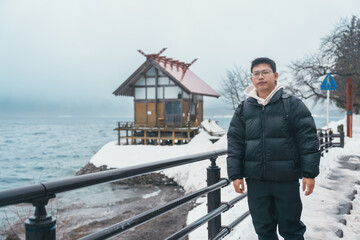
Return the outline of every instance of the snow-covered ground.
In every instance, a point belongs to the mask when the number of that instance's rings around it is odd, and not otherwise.
[[[303,210],[302,219],[307,227],[305,238],[309,240],[338,239],[334,232],[343,230],[343,239],[353,240],[360,239],[360,170],[352,170],[341,168],[340,158],[344,156],[352,156],[345,159],[351,163],[360,163],[360,116],[354,116],[353,138],[345,138],[345,148],[333,148],[321,158],[320,169],[320,174],[316,179],[316,185],[314,191],[310,196],[305,196],[302,192]],[[209,140],[209,135],[203,130],[187,145],[161,146],[138,145],[134,146],[119,146],[114,142],[107,143],[90,161],[96,166],[105,165],[109,167],[119,168],[197,153],[227,148],[226,134],[213,144]],[[178,184],[182,185],[187,192],[191,192],[206,186],[206,168],[210,165],[210,161],[205,160],[200,162],[173,168],[162,171],[168,176],[173,178]],[[241,239],[252,240],[257,238],[249,216],[234,229],[225,239]],[[246,198],[236,205],[229,211],[222,214],[222,226],[230,223],[248,209]],[[199,198],[196,202],[200,204],[189,212],[187,223],[190,223],[207,213],[206,198]],[[222,201],[228,201],[239,195],[233,191],[232,184],[222,189]],[[207,239],[207,226],[204,225],[189,235],[190,239]],[[221,167],[221,177],[227,177],[226,168],[226,156],[220,156],[217,161],[217,165]],[[350,214],[338,214],[340,205],[351,202],[353,207]],[[336,132],[338,124],[344,124],[344,130],[346,134],[345,119],[337,122],[331,122],[328,126]],[[349,197],[355,189],[357,193],[352,201]],[[346,225],[340,222],[341,218],[346,220]]]
[[[205,131],[211,135],[216,136],[223,136],[226,132],[225,130],[218,126],[214,120],[210,120],[210,119],[208,120],[204,120],[201,124],[201,126]]]

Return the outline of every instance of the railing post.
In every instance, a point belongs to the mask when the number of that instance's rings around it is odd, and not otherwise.
[[[327,129],[325,133],[325,152],[328,153],[328,150],[330,146],[329,139],[329,130]]]
[[[333,147],[333,139],[334,141],[333,132],[331,128],[329,131],[329,137],[330,145],[328,146]]]
[[[211,160],[211,164],[207,169],[207,184],[208,186],[212,185],[216,183],[220,180],[220,169],[216,164],[216,157],[209,159]],[[207,195],[207,202],[208,212],[210,212],[215,209],[219,207],[221,202],[221,196],[220,189],[217,190],[212,192]],[[221,214],[208,222],[208,239],[210,239],[214,237],[220,232],[221,224]]]
[[[340,147],[343,148],[344,148],[344,132],[342,132],[344,131],[340,132]]]
[[[47,214],[45,207],[50,199],[48,198],[44,198],[33,202],[33,206],[35,206],[35,211],[34,215],[24,222],[25,228],[26,240],[56,240],[56,219],[51,216]]]
[[[323,138],[323,133],[321,129],[319,133],[320,143],[320,148],[321,156],[323,157],[324,156],[323,152],[324,146],[322,145],[324,141]]]

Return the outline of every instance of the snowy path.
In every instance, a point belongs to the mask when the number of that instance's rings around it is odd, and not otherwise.
[[[351,170],[343,167],[344,162],[360,163],[360,123],[354,126],[354,137],[345,139],[345,148],[332,148],[320,161],[320,174],[316,179],[316,184],[313,194],[306,196],[302,193],[303,209],[302,219],[307,227],[305,238],[309,240],[339,239],[335,233],[340,230],[343,232],[343,239],[352,240],[360,239],[360,184],[360,170]],[[189,144],[169,147],[163,146],[117,146],[115,142],[108,143],[97,153],[93,157],[91,161],[95,166],[105,165],[118,168],[175,157],[197,153],[227,148],[226,135],[213,145],[209,140],[209,135],[205,132],[200,132]],[[178,184],[182,185],[187,192],[191,192],[206,186],[206,169],[210,164],[209,160],[178,167],[163,171],[166,175],[174,179]],[[251,221],[251,217],[248,217],[235,228],[225,239],[230,240],[240,239],[257,240]],[[222,215],[222,224],[226,226],[248,209],[246,199],[236,205],[229,211]],[[201,198],[196,201],[200,204],[189,213],[187,222],[190,223],[206,214],[206,198]],[[190,240],[200,240],[207,239],[207,231],[205,225],[188,235]],[[222,201],[229,201],[237,196],[231,185],[222,189]],[[226,178],[226,156],[220,156],[216,162],[221,168],[221,176]],[[341,205],[351,204],[353,208],[349,214],[338,213]],[[337,125],[344,124],[344,120],[331,124],[331,128],[336,129]],[[358,119],[353,122],[360,122],[359,115]],[[346,225],[342,224],[345,219]],[[353,194],[355,190],[358,194]]]

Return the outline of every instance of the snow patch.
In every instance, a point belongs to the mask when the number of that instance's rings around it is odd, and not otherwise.
[[[216,121],[212,120],[208,119],[210,120],[206,120],[202,121],[200,125],[205,129],[205,131],[214,136],[221,136],[227,132],[224,129],[217,125]]]
[[[144,199],[145,199],[159,195],[159,194],[161,191],[159,188],[158,190],[152,193],[146,194],[141,197]]]

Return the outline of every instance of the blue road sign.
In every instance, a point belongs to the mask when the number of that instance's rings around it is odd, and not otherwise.
[[[331,76],[330,73],[328,73],[325,78],[321,84],[321,90],[336,90],[337,88],[337,86],[335,82]]]

